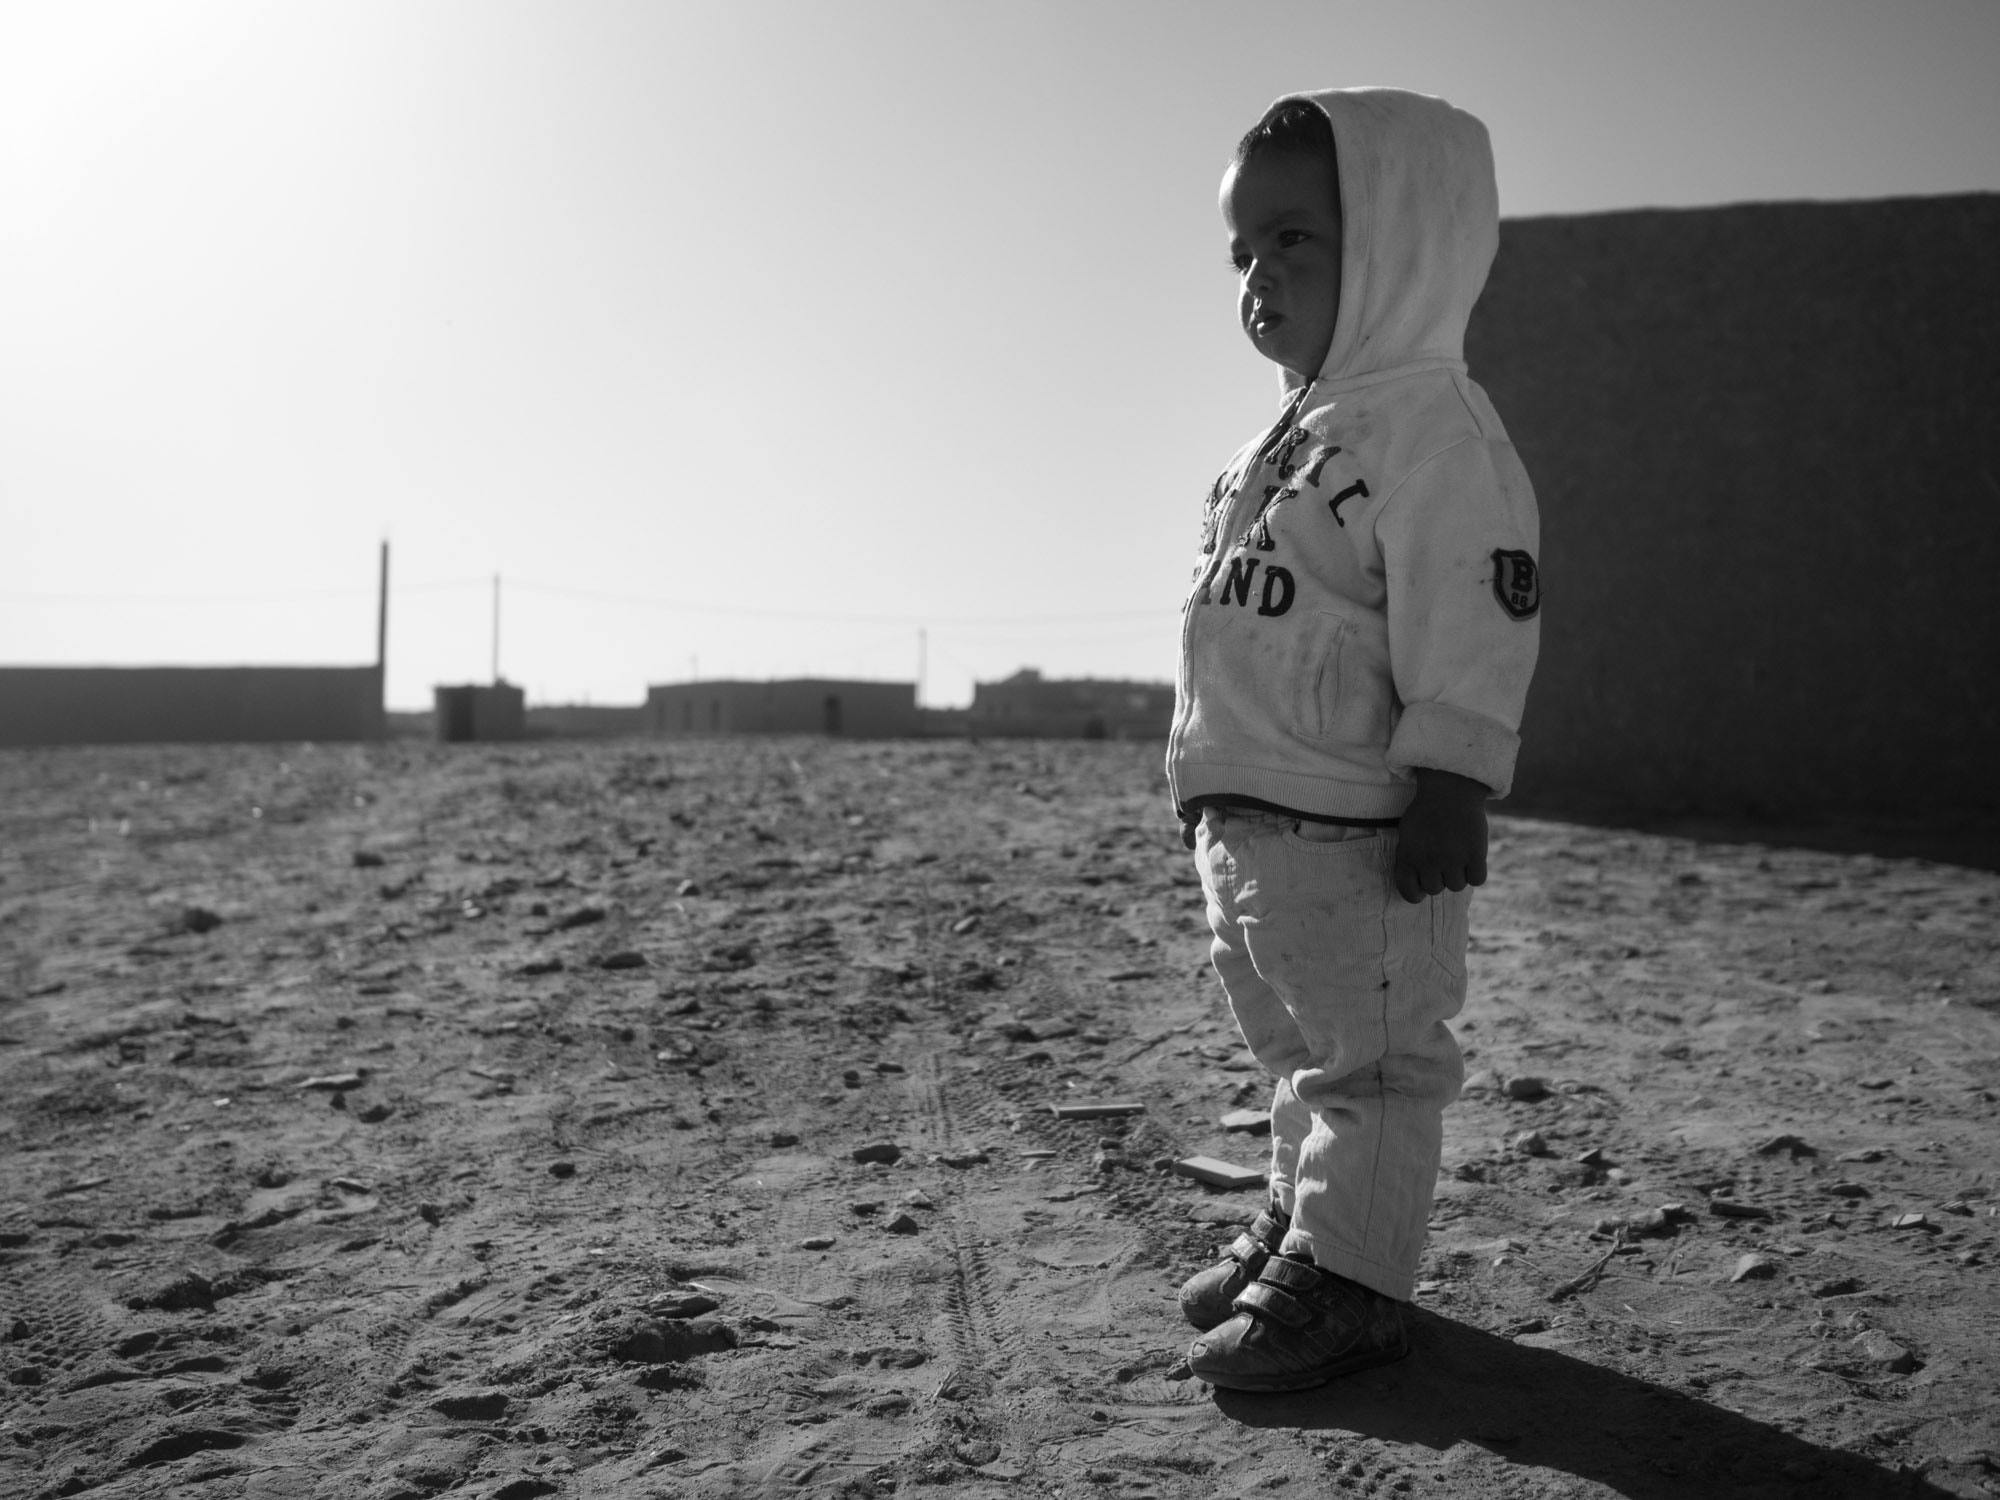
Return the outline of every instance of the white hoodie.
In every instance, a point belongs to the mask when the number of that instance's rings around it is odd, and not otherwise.
[[[1347,89],[1300,95],[1329,115],[1336,144],[1343,224],[1342,281],[1335,330],[1319,377],[1303,385],[1287,372],[1288,405],[1275,427],[1239,452],[1210,492],[1193,590],[1184,609],[1182,657],[1166,768],[1178,808],[1202,797],[1235,796],[1332,819],[1396,819],[1414,794],[1413,767],[1455,771],[1504,796],[1512,783],[1521,715],[1539,643],[1538,519],[1532,489],[1493,406],[1465,371],[1462,336],[1497,246],[1497,200],[1488,135],[1480,121],[1437,98],[1392,89]]]

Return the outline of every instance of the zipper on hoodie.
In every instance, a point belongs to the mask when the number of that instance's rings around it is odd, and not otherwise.
[[[1234,534],[1234,521],[1242,497],[1256,472],[1269,460],[1295,423],[1311,391],[1321,380],[1316,376],[1296,390],[1242,472],[1222,514],[1217,519],[1214,556],[1184,603],[1179,671],[1185,687],[1197,596],[1206,596],[1220,567],[1228,537]],[[1168,756],[1170,789],[1178,809],[1180,799],[1172,769],[1178,760],[1193,693],[1184,690],[1170,734]]]

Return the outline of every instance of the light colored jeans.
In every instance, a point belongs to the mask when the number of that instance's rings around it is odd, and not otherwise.
[[[1204,809],[1195,851],[1214,937],[1212,959],[1247,1047],[1276,1078],[1272,1110],[1271,1196],[1293,1216],[1283,1250],[1309,1253],[1317,1265],[1401,1300],[1411,1297],[1440,1160],[1443,1108],[1459,1095],[1464,1065],[1447,1022],[1463,1005],[1469,891],[1448,892],[1413,905],[1402,900],[1392,881],[1397,832],[1304,822],[1251,811]]]

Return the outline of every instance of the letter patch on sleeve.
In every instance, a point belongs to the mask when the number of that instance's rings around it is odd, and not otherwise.
[[[1526,551],[1510,549],[1495,549],[1492,555],[1494,562],[1493,587],[1499,603],[1509,617],[1518,621],[1530,619],[1538,613],[1541,601],[1541,588],[1539,570],[1533,557]]]

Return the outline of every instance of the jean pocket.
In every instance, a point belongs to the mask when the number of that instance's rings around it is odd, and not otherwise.
[[[1455,980],[1465,979],[1471,893],[1469,889],[1458,891],[1445,891],[1426,899],[1429,908],[1431,959],[1447,974]]]

